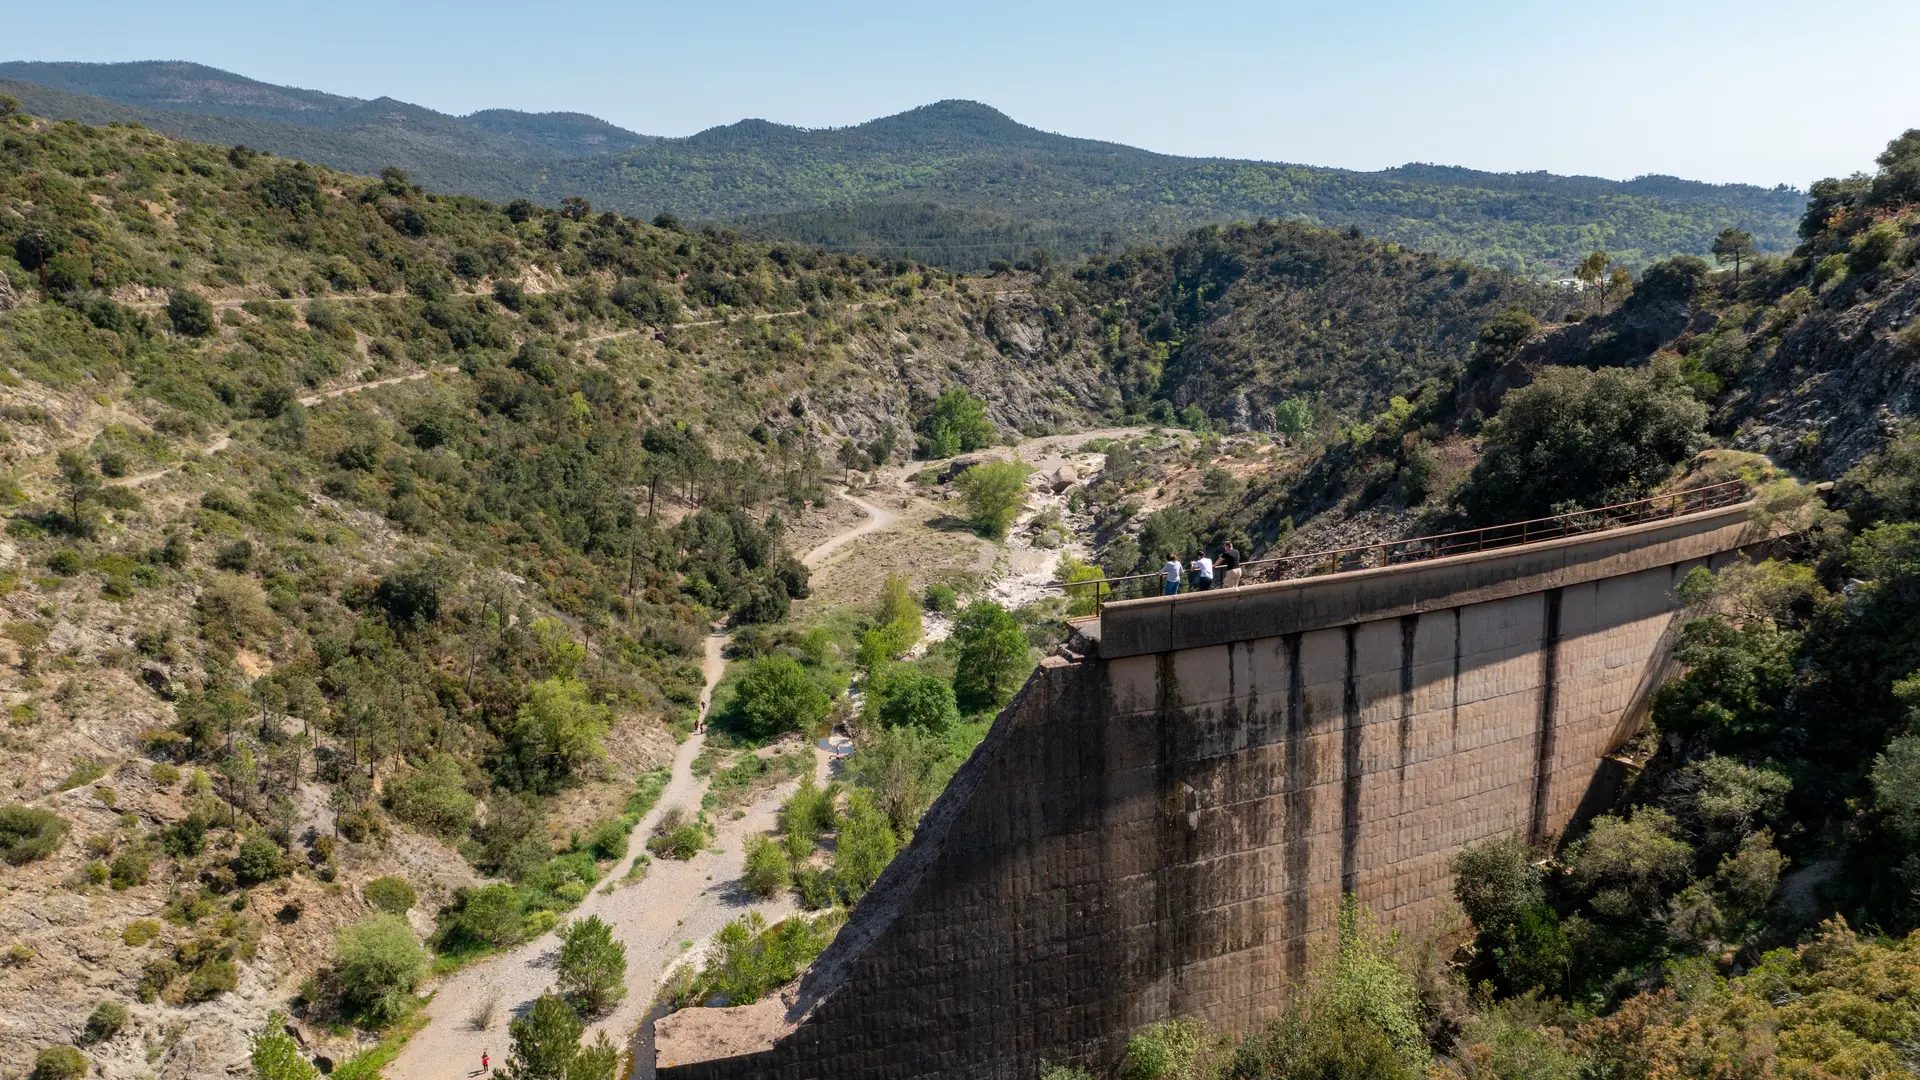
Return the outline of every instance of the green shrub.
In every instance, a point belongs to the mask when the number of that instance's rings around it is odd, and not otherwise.
[[[869,716],[885,727],[912,726],[942,736],[960,722],[960,715],[952,684],[940,676],[911,670],[894,670],[870,681],[866,706]]]
[[[518,943],[523,938],[525,927],[523,906],[519,892],[509,884],[494,884],[475,889],[457,890],[453,904],[443,913],[438,933],[438,947],[445,951],[491,947],[498,948]]]
[[[208,1001],[235,990],[238,984],[238,969],[231,960],[218,959],[199,965],[189,973],[183,997],[186,1002],[193,1003]]]
[[[280,847],[264,834],[252,833],[243,840],[233,861],[233,870],[239,882],[246,886],[255,885],[283,875],[286,871],[286,860]]]
[[[63,549],[54,553],[49,559],[49,569],[56,574],[63,576],[72,576],[81,572],[85,567],[85,558],[79,551],[71,549]]]
[[[779,844],[762,835],[756,835],[748,840],[745,851],[745,867],[742,882],[747,892],[768,900],[783,893],[792,885],[792,875],[788,859]]]
[[[122,890],[145,884],[151,872],[152,855],[145,845],[133,845],[124,849],[115,857],[110,865],[110,879],[113,889]]]
[[[855,790],[848,798],[846,815],[835,847],[834,872],[839,886],[851,896],[857,897],[874,883],[897,851],[897,838],[885,813],[878,809],[863,790]]]
[[[387,804],[400,819],[444,838],[457,839],[465,835],[472,825],[478,799],[467,790],[465,773],[458,759],[449,754],[435,753],[419,768],[388,788]]]
[[[111,1001],[105,1001],[97,1005],[87,1018],[84,1029],[86,1042],[97,1043],[111,1038],[124,1028],[129,1018],[129,1011],[123,1004]]]
[[[321,1075],[316,1067],[307,1060],[300,1045],[285,1029],[286,1017],[278,1013],[270,1015],[267,1023],[254,1038],[250,1058],[254,1080],[319,1080]],[[343,1066],[332,1074],[338,1078],[347,1070]]]
[[[600,823],[591,833],[585,845],[597,860],[617,862],[625,856],[629,848],[630,834],[633,827],[631,819],[621,817]]]
[[[967,608],[956,622],[952,637],[959,651],[953,682],[958,703],[970,710],[997,709],[1008,701],[1032,668],[1029,645],[1017,619],[998,604],[980,599]]]
[[[1542,517],[1566,510],[1630,501],[1644,496],[1705,443],[1706,407],[1695,398],[1676,366],[1657,363],[1646,369],[1548,367],[1540,370],[1532,384],[1509,392],[1482,434],[1484,452],[1458,497],[1460,506],[1474,523],[1485,525]]]
[[[930,584],[925,590],[925,604],[928,609],[941,614],[950,614],[958,608],[957,591],[951,586],[943,584]]]
[[[89,1069],[88,1059],[76,1048],[71,1046],[55,1046],[41,1050],[35,1060],[35,1065],[29,1080],[78,1080],[86,1075]]]
[[[1200,1021],[1182,1017],[1156,1023],[1132,1036],[1125,1045],[1125,1080],[1209,1080],[1213,1075],[1211,1060],[1217,1041]]]
[[[213,307],[210,301],[198,293],[183,288],[170,291],[166,310],[176,333],[192,337],[204,337],[214,332],[216,326]]]
[[[150,769],[150,775],[155,784],[165,787],[169,787],[179,781],[181,774],[179,769],[174,765],[163,762],[155,762]]]
[[[698,821],[689,821],[679,806],[666,811],[656,823],[654,834],[647,842],[647,850],[656,856],[680,860],[688,860],[705,848],[707,840],[707,829]]]
[[[980,449],[992,444],[998,434],[987,416],[985,404],[973,396],[963,387],[955,385],[942,390],[919,425],[921,455],[927,458],[943,458]]]
[[[21,805],[0,807],[0,858],[13,865],[21,865],[47,857],[57,849],[69,826],[65,819],[49,810]]]
[[[1013,522],[1026,503],[1026,477],[1034,470],[1021,462],[990,462],[969,468],[958,478],[957,485],[973,525],[981,534],[996,540],[1004,540]]]
[[[556,988],[583,1016],[595,1016],[604,1012],[625,995],[626,946],[612,937],[610,927],[596,915],[564,925],[560,931],[561,945],[557,965]]]
[[[128,924],[122,934],[122,941],[130,947],[141,947],[160,938],[162,926],[156,919],[140,919]]]
[[[362,890],[362,895],[370,905],[383,912],[394,915],[403,915],[417,903],[417,894],[411,885],[403,878],[395,876],[384,876],[368,881]]]
[[[337,938],[338,959],[335,967],[340,980],[343,1007],[375,1023],[386,1023],[407,1013],[413,1005],[412,991],[426,970],[426,955],[405,919],[397,915],[385,914],[341,930]]]
[[[797,662],[785,654],[776,654],[754,661],[736,688],[733,709],[749,737],[764,739],[789,731],[811,732],[826,719],[830,704],[829,696]]]
[[[832,913],[810,919],[796,916],[769,927],[760,913],[754,912],[728,923],[715,937],[714,946],[697,977],[676,989],[675,1004],[684,1005],[717,997],[733,1006],[749,1005],[792,980],[826,947],[838,925],[839,915]]]

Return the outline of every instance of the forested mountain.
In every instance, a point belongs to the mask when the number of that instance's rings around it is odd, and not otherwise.
[[[460,118],[388,98],[365,100],[266,84],[201,65],[177,62],[110,64],[0,62],[0,92],[18,98],[29,113],[96,124],[137,123],[166,134],[226,145],[244,145],[363,174],[373,174],[390,166],[404,169],[440,188],[504,201],[532,191],[542,170],[555,160],[633,148],[650,139],[579,113],[536,114],[495,109]]]
[[[1373,173],[1218,158],[1187,158],[1039,131],[976,102],[945,101],[844,129],[804,129],[750,119],[676,139],[651,139],[578,114],[527,114],[495,109],[459,119],[389,99],[367,101],[264,84],[203,66],[172,62],[104,64],[0,63],[0,80],[36,114],[96,122],[137,121],[167,134],[250,146],[362,173],[399,165],[433,188],[502,200],[525,195],[552,206],[568,195],[643,218],[665,210],[690,221],[730,221],[772,236],[962,269],[1022,260],[1036,247],[1066,258],[1171,240],[1200,223],[1267,217],[1355,228],[1406,246],[1537,276],[1563,274],[1591,249],[1606,248],[1631,267],[1679,253],[1703,254],[1723,227],[1750,230],[1762,250],[1785,250],[1804,196],[1790,189],[1704,184],[1658,176],[1627,181],[1415,165]]]

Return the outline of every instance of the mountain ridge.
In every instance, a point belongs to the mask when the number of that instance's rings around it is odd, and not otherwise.
[[[981,101],[946,99],[847,127],[805,128],[752,117],[673,139],[638,134],[586,114],[481,110],[462,118],[388,97],[367,100],[268,84],[186,61],[124,64],[0,63],[0,84],[38,115],[97,123],[136,122],[174,136],[249,146],[367,175],[396,164],[426,187],[501,201],[530,197],[550,205],[577,195],[603,207],[646,218],[664,212],[874,255],[908,257],[961,270],[1020,260],[1038,246],[1070,259],[1123,246],[1170,242],[1198,225],[1267,218],[1357,229],[1406,246],[1540,277],[1560,276],[1596,248],[1633,267],[1675,254],[1705,254],[1720,229],[1751,230],[1760,251],[1785,251],[1791,244],[1805,196],[1792,188],[1710,184],[1656,175],[1624,181],[1536,172],[1500,173],[1416,162],[1376,172],[1219,157],[1186,157],[1036,129]]]

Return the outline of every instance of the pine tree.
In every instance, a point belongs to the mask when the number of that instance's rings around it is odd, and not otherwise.
[[[584,1015],[598,1015],[625,996],[626,950],[624,943],[614,940],[609,925],[596,915],[569,923],[560,932],[562,943],[559,959],[557,985],[560,992]]]

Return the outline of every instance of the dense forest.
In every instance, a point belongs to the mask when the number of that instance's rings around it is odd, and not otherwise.
[[[248,145],[364,174],[397,164],[431,187],[505,201],[526,196],[551,206],[572,195],[642,218],[669,211],[691,221],[717,221],[843,250],[970,271],[1023,259],[1037,247],[1064,259],[1173,239],[1201,223],[1268,217],[1361,230],[1388,241],[1534,276],[1562,276],[1591,250],[1603,247],[1634,268],[1672,254],[1704,254],[1721,228],[1749,230],[1762,250],[1786,249],[1803,193],[1651,176],[1628,181],[1414,165],[1374,173],[1218,158],[1185,158],[1034,130],[976,102],[945,101],[848,128],[809,130],[749,119],[682,138],[652,139],[579,114],[530,114],[495,109],[457,118],[391,99],[367,101],[261,83],[204,66],[178,63],[64,64],[0,63],[5,89],[39,115],[96,122],[136,122],[175,136]]]

